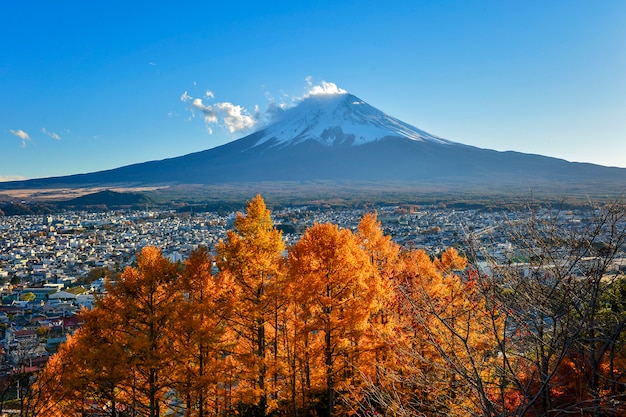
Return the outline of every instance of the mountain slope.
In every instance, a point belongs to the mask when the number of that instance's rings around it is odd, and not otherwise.
[[[274,123],[264,129],[240,139],[212,149],[174,158],[137,164],[95,173],[4,183],[0,183],[0,189],[128,185],[208,184],[240,182],[279,181],[395,181],[466,184],[502,185],[510,187],[523,188],[545,185],[554,187],[569,183],[591,188],[599,184],[617,189],[626,185],[626,169],[604,167],[592,164],[572,163],[559,159],[514,152],[498,152],[460,144],[437,137],[389,116],[350,94],[310,96],[296,106],[286,110],[277,110]]]

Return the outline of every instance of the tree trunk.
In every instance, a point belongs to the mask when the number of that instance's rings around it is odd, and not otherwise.
[[[328,415],[332,417],[334,410],[334,392],[333,369],[333,363],[331,341],[331,334],[330,323],[327,323],[327,328],[325,334],[325,356],[327,388],[327,399]]]

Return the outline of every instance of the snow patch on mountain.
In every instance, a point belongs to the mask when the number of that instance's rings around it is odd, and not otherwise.
[[[444,144],[453,144],[453,142],[437,137],[388,115],[341,89],[334,89],[326,88],[309,95],[295,106],[287,109],[276,108],[272,118],[274,122],[263,130],[260,139],[256,142],[256,146],[269,142],[271,146],[283,146],[294,145],[312,139],[317,141],[327,146],[346,145],[359,145],[380,140],[387,137],[402,137],[417,141],[428,141]]]

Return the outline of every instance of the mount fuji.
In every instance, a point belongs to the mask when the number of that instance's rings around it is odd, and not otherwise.
[[[430,141],[443,144],[453,144],[453,142],[442,139],[414,127],[388,115],[350,94],[322,94],[308,97],[297,106],[287,109],[275,116],[276,122],[264,130],[262,136],[258,141],[257,146],[271,141],[272,146],[287,146],[300,144],[308,140],[312,140],[328,147],[340,145],[348,145],[357,146],[378,141],[387,137],[401,137],[417,141]]]
[[[80,187],[139,186],[305,181],[376,182],[380,184],[387,182],[426,183],[434,185],[477,185],[521,191],[536,187],[552,189],[575,186],[590,189],[600,186],[623,192],[626,182],[626,169],[606,167],[587,163],[574,163],[555,158],[509,151],[502,152],[474,147],[450,141],[428,133],[388,115],[350,93],[309,95],[293,107],[286,109],[275,108],[271,124],[258,131],[235,141],[207,150],[173,158],[136,164],[110,170],[76,175],[0,183],[0,189]]]

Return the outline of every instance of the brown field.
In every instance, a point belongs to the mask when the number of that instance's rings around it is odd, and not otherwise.
[[[0,201],[5,200],[18,200],[22,201],[26,200],[42,202],[52,202],[68,200],[85,195],[107,190],[122,192],[147,192],[157,190],[163,187],[88,187],[84,188],[66,188],[44,189],[30,189],[4,190],[0,191]]]

